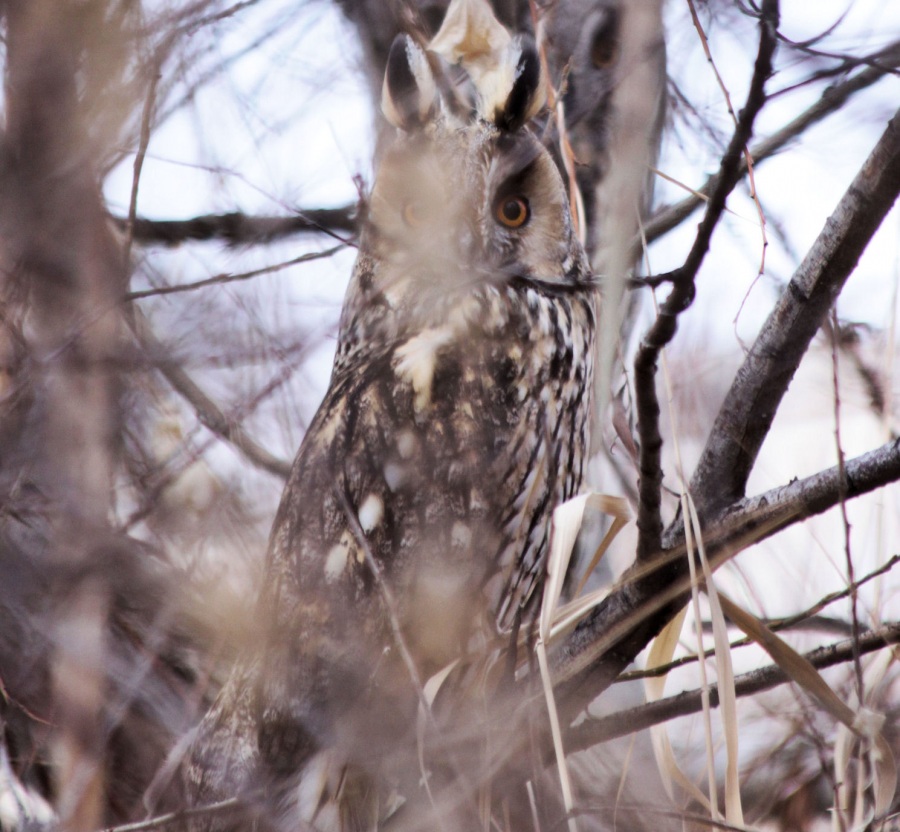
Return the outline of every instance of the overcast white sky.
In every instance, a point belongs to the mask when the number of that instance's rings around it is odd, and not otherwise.
[[[371,179],[371,108],[358,66],[358,50],[343,20],[332,4],[314,0],[297,16],[295,1],[269,0],[241,19],[252,23],[222,29],[224,35],[207,61],[239,53],[262,31],[276,25],[280,32],[236,61],[229,72],[201,90],[194,104],[173,117],[153,136],[140,190],[139,213],[149,217],[178,218],[219,211],[278,213],[301,207],[347,204],[356,198],[355,174]],[[791,152],[760,165],[757,184],[767,215],[786,229],[791,251],[782,245],[774,228],[770,228],[766,273],[778,280],[787,279],[864,158],[900,96],[900,79],[893,78],[813,131]],[[727,337],[738,306],[757,274],[761,249],[756,207],[742,193],[728,203],[735,216],[728,218],[704,270],[694,316],[703,320],[700,330]],[[782,31],[798,42],[817,35],[845,16],[834,34],[820,46],[825,50],[851,49],[871,51],[900,33],[900,3],[895,0],[825,0],[816,3],[782,2]],[[713,128],[726,137],[731,127],[723,99],[688,21],[686,2],[669,0],[670,73]],[[897,258],[896,233],[878,239],[840,301],[845,316],[884,326],[884,280]],[[712,53],[737,107],[742,102],[756,39],[750,22],[735,15],[736,24],[713,29]],[[689,187],[699,185],[716,166],[715,148],[680,125],[679,139],[666,142],[660,169]],[[789,93],[767,107],[757,127],[759,135],[778,128],[819,95],[818,88]],[[691,220],[652,249],[651,269],[660,272],[677,264],[689,245],[695,223]],[[749,338],[772,299],[763,280],[751,295],[741,316],[742,334]],[[127,159],[109,180],[108,193],[113,205],[126,206],[131,183],[131,159]],[[780,90],[801,77],[810,67],[781,52],[782,71],[769,86]],[[329,269],[316,286],[307,286],[306,266],[296,279],[304,296],[312,289],[330,302],[341,297]],[[681,199],[685,192],[661,179],[657,185],[658,202]],[[290,246],[295,251],[306,243],[299,239]],[[872,305],[873,294],[880,294],[883,301]],[[339,271],[350,271],[342,257]],[[719,244],[727,234],[734,244]],[[886,223],[898,227],[895,214]]]

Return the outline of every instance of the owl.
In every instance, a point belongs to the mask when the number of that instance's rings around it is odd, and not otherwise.
[[[417,723],[428,682],[455,667],[459,677],[480,678],[480,697],[510,682],[535,616],[545,572],[552,510],[581,487],[588,437],[596,288],[572,222],[568,195],[555,162],[529,125],[544,103],[541,65],[533,41],[512,37],[495,20],[459,19],[452,7],[428,54],[407,36],[399,36],[390,52],[383,89],[383,110],[393,132],[380,156],[344,308],[330,386],[297,455],[274,523],[259,609],[267,635],[235,672],[195,739],[187,779],[195,803],[238,795],[261,829],[377,830],[387,817],[409,810],[432,774],[423,774]],[[460,746],[456,754],[428,766],[448,781],[460,775]],[[196,819],[193,829],[242,828],[242,820]],[[465,77],[452,83],[443,73],[440,55],[462,65]]]

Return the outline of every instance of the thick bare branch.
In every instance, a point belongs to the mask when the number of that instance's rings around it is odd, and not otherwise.
[[[595,611],[579,625],[554,658],[554,678],[561,684],[571,710],[577,711],[598,694],[627,666],[687,600],[689,589],[688,568],[683,546],[677,546],[637,572],[634,568]],[[900,479],[900,439],[846,462],[846,486],[842,489],[838,466],[737,503],[720,513],[721,523],[705,530],[706,547],[711,560],[719,565],[752,542],[758,542],[793,524],[832,508],[842,499],[855,498]]]
[[[846,482],[842,484],[840,466],[835,466],[808,477],[798,480],[736,503],[723,512],[723,522],[730,523],[751,518],[763,520],[790,515],[792,524],[821,513],[837,505],[843,492],[848,500],[900,480],[900,439],[896,439],[874,450],[848,461],[845,465]],[[772,533],[784,527],[779,525]]]
[[[782,397],[810,343],[878,227],[900,192],[900,111],[893,119],[834,211],[806,258],[793,276],[740,368],[721,408],[690,485],[702,517],[709,518],[742,497],[746,482]]]

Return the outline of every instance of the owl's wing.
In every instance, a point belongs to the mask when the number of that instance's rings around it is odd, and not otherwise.
[[[464,648],[464,633],[430,634],[430,630],[449,628],[449,617],[463,619],[462,611],[478,593],[497,547],[497,529],[488,528],[503,498],[491,475],[504,428],[486,417],[480,361],[464,354],[464,345],[455,342],[451,333],[430,330],[396,341],[391,346],[360,354],[336,374],[298,455],[276,519],[270,549],[270,574],[276,577],[286,606],[348,607],[348,626],[374,630],[391,615],[396,615],[420,665],[430,667]],[[420,619],[418,608],[424,604],[434,616],[434,627]],[[440,606],[452,608],[441,618]]]

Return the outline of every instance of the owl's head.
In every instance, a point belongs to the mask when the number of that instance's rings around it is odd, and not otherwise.
[[[391,49],[384,82],[382,110],[396,132],[381,155],[371,198],[363,248],[371,253],[376,285],[395,309],[436,293],[445,295],[490,281],[498,285],[513,277],[525,277],[548,285],[587,280],[585,258],[573,227],[567,191],[554,160],[530,128],[530,122],[545,103],[545,87],[539,55],[531,38],[512,38],[496,20],[472,20],[472,8],[478,9],[478,3],[453,3],[444,24],[425,52],[407,35],[398,36]],[[447,70],[455,62],[465,70],[452,83]],[[468,19],[453,21],[454,8],[468,8]]]

